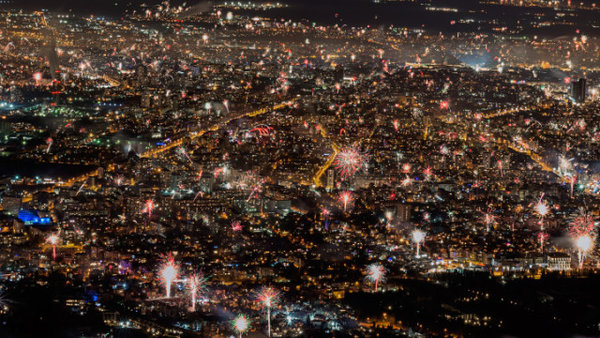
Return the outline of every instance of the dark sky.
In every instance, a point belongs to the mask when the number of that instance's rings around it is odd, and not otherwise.
[[[41,9],[43,8],[58,11],[66,11],[70,9],[74,10],[80,13],[92,13],[117,15],[123,12],[123,10],[129,7],[135,8],[144,3],[149,4],[159,3],[159,0],[148,0],[144,1],[140,0],[12,0],[12,7],[28,9]],[[179,4],[185,2],[175,0],[170,3]],[[193,1],[188,1],[188,3],[196,3]]]
[[[482,23],[494,21],[503,26],[523,25],[530,21],[538,21],[531,16],[536,13],[546,13],[547,17],[553,17],[553,9],[549,8],[526,9],[521,7],[486,5],[477,0],[421,0],[402,2],[392,2],[377,4],[370,0],[281,0],[290,7],[266,12],[244,13],[252,15],[264,15],[279,19],[305,20],[322,24],[331,24],[381,27],[391,25],[452,33],[456,31],[470,32],[475,31],[490,32],[491,26]],[[80,14],[90,14],[119,17],[127,10],[139,9],[141,4],[155,5],[162,0],[12,0],[12,7],[28,9],[47,9],[64,12],[72,10]],[[600,16],[598,11],[578,12],[571,25],[538,29],[526,28],[526,32],[551,37],[574,34],[577,28],[589,35],[600,35]],[[459,12],[434,12],[425,10],[421,3],[428,3],[437,6],[458,8]],[[483,24],[463,25],[450,25],[451,22],[460,20],[462,18],[477,19]],[[204,2],[200,0],[170,0],[173,6],[186,2],[188,6]],[[218,3],[222,0],[213,0],[212,3]],[[582,0],[586,3],[597,0]]]

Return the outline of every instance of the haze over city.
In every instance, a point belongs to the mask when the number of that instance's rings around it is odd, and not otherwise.
[[[0,337],[592,337],[600,335],[598,218],[600,214],[600,4],[592,0],[411,0],[149,1],[0,0]]]

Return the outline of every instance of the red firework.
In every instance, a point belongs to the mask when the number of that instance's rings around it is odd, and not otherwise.
[[[594,237],[596,230],[596,224],[595,226],[596,219],[588,214],[582,214],[577,217],[571,222],[571,226],[569,230],[570,234],[573,238],[577,238],[583,236],[587,236]]]
[[[338,153],[334,162],[334,166],[337,170],[340,175],[342,180],[344,180],[353,175],[364,167],[366,163],[366,155],[361,153],[356,149],[352,147],[348,147],[343,149]]]
[[[145,202],[144,208],[142,211],[142,213],[148,213],[148,217],[151,218],[152,214],[152,210],[153,211],[155,207],[154,202],[150,199]]]
[[[257,296],[257,298],[260,303],[263,307],[272,307],[279,299],[280,293],[275,289],[271,287],[263,287],[259,292]]]
[[[234,231],[241,231],[243,228],[240,221],[233,221],[231,224],[233,232]]]
[[[537,235],[538,240],[541,244],[542,243],[549,239],[549,234],[544,232],[539,232]]]

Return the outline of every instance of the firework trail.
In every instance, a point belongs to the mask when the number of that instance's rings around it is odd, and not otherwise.
[[[262,193],[262,184],[265,182],[261,181],[253,185],[253,186],[250,194],[247,200],[247,202],[254,198],[258,199],[257,194]]]
[[[179,147],[178,149],[177,147],[177,152],[180,156],[185,157],[191,164],[192,162],[192,161],[187,151],[184,147]]]
[[[353,197],[351,192],[347,191],[340,193],[338,200],[343,203],[344,208],[344,212],[346,211],[349,204],[353,201]]]
[[[77,191],[76,194],[76,196],[80,193],[85,185],[87,180],[85,181],[84,181]]]
[[[60,239],[60,230],[58,233],[54,233],[50,235],[46,238],[46,242],[50,243],[52,245],[53,255],[53,260],[57,259],[56,258],[56,246],[58,243]]]
[[[46,151],[46,153],[49,153],[51,147],[53,143],[53,140],[50,136],[46,141],[47,146]]]

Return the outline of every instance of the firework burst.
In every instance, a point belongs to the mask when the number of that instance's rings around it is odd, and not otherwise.
[[[581,236],[595,236],[596,225],[595,225],[596,219],[588,214],[584,213],[575,218],[571,223],[571,226],[569,230],[571,236],[575,238]]]
[[[563,175],[569,175],[573,168],[572,161],[572,160],[567,159],[565,156],[561,155],[558,160],[558,169],[560,174]]]
[[[243,314],[239,314],[238,316],[234,318],[231,322],[233,327],[238,333],[240,338],[241,338],[243,333],[244,333],[250,329],[250,325],[249,321],[245,315]]]
[[[275,289],[271,287],[263,287],[258,293],[257,298],[260,303],[265,307],[272,307],[279,299],[280,293]]]
[[[369,282],[374,284],[374,289],[376,293],[378,288],[378,283],[384,281],[385,279],[385,275],[386,271],[384,267],[378,264],[372,264],[368,266],[367,265],[367,269],[365,279]]]
[[[412,240],[415,244],[416,248],[416,256],[418,257],[420,254],[420,248],[421,244],[424,240],[426,235],[426,233],[421,230],[417,229],[415,229],[411,234]]]
[[[267,310],[268,337],[271,337],[271,309],[274,304],[279,300],[280,295],[278,291],[273,288],[269,287],[263,287],[258,294],[258,299],[262,306],[266,308]]]
[[[366,166],[366,162],[367,158],[365,154],[363,154],[353,147],[349,147],[341,150],[337,155],[333,164],[337,170],[342,180],[344,180],[353,175],[359,171]]]
[[[232,221],[231,226],[233,231],[235,232],[242,231],[243,228],[240,221],[236,220],[237,221]]]
[[[543,220],[545,216],[549,213],[549,208],[547,204],[543,201],[544,194],[542,194],[540,198],[536,204],[534,206],[534,211],[539,215],[540,219],[540,227],[543,231]]]
[[[56,259],[56,246],[58,243],[60,238],[58,233],[53,233],[46,238],[46,242],[48,242],[51,246],[52,244],[53,255],[53,259]]]
[[[486,231],[489,232],[492,225],[496,223],[496,217],[492,214],[490,210],[488,208],[488,211],[484,213],[483,220],[482,219],[483,222],[486,226]]]
[[[572,221],[569,231],[574,244],[577,249],[579,267],[581,268],[587,252],[593,248],[596,235],[596,219],[588,214],[581,214]]]
[[[425,175],[425,179],[428,180],[433,176],[433,171],[431,167],[428,167],[423,170],[423,174]]]

